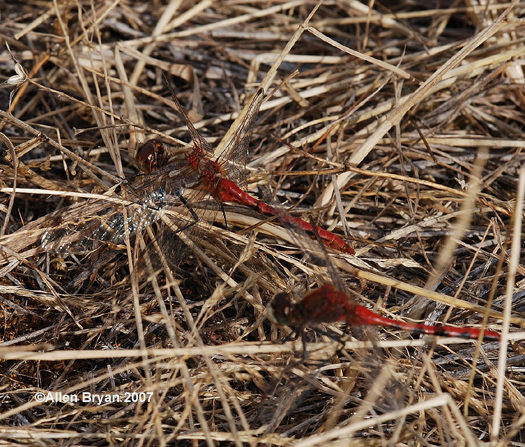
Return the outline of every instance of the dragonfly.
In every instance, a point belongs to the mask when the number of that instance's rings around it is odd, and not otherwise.
[[[192,141],[192,147],[174,147],[157,138],[150,139],[139,148],[135,156],[135,162],[142,174],[137,182],[127,189],[127,199],[134,202],[133,210],[129,209],[126,217],[122,212],[116,213],[103,224],[101,217],[111,215],[111,206],[99,205],[100,210],[93,210],[97,215],[90,219],[78,218],[74,221],[65,222],[61,219],[43,234],[42,243],[44,249],[58,249],[62,251],[81,246],[91,246],[85,242],[74,242],[77,238],[71,234],[77,231],[78,227],[83,227],[82,232],[92,241],[107,241],[118,245],[124,241],[125,227],[132,234],[159,219],[159,211],[169,202],[168,197],[176,196],[188,210],[188,218],[182,229],[190,227],[200,219],[190,203],[197,201],[197,193],[188,200],[184,195],[186,188],[207,194],[220,203],[234,203],[248,207],[264,215],[275,216],[280,212],[275,208],[252,196],[236,184],[236,177],[240,177],[238,166],[243,164],[255,119],[264,98],[264,91],[260,89],[256,91],[236,132],[220,156],[214,159],[212,146],[199,133],[178,100],[168,80],[166,79],[176,108],[188,130]],[[326,246],[343,253],[356,254],[351,246],[336,234],[291,215],[287,214],[283,220],[302,229],[312,237],[317,233]]]
[[[294,303],[291,298],[290,294],[283,292],[277,294],[268,309],[270,319],[275,323],[292,328],[296,334],[302,334],[306,327],[327,323],[344,322],[353,327],[372,326],[389,327],[394,329],[405,330],[413,333],[449,337],[456,337],[468,339],[478,339],[481,333],[484,340],[490,340],[497,341],[501,339],[498,332],[467,327],[458,327],[447,325],[430,325],[397,320],[382,316],[362,305],[357,304],[348,294],[327,283],[305,295],[301,301]]]
[[[413,333],[449,337],[456,337],[468,339],[478,339],[481,335],[484,340],[500,340],[501,336],[498,332],[470,327],[457,327],[449,325],[432,325],[392,319],[381,315],[356,302],[344,289],[342,282],[321,241],[320,237],[316,236],[318,246],[314,246],[313,241],[307,236],[302,233],[300,228],[295,228],[291,234],[297,245],[301,247],[305,255],[317,264],[322,263],[331,279],[321,278],[318,282],[322,284],[308,293],[298,302],[293,301],[290,293],[284,292],[278,293],[268,305],[268,317],[273,323],[291,328],[296,336],[303,335],[306,328],[330,323],[343,322],[352,327],[378,326],[408,331]],[[278,209],[278,217],[282,219],[285,213],[280,214]]]

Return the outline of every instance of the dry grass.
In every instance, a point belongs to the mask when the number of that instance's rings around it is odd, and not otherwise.
[[[15,64],[5,45],[1,51],[2,81],[10,80],[0,92],[3,157],[0,166],[0,310],[3,321],[0,348],[0,444],[44,445],[476,445],[493,440],[495,446],[524,443],[525,410],[522,331],[524,268],[519,263],[524,182],[525,108],[523,61],[525,52],[522,4],[481,6],[474,2],[442,4],[432,11],[425,2],[398,2],[393,10],[376,1],[373,10],[358,1],[325,1],[306,24],[305,20],[316,6],[314,2],[163,2],[88,2],[83,0],[26,4],[7,0],[1,5],[1,35],[24,70],[15,77]],[[261,85],[272,95],[263,105],[251,139],[245,188],[256,194],[258,185],[269,189],[296,214],[348,238],[358,255],[331,254],[341,279],[356,299],[385,315],[488,327],[503,332],[502,344],[414,337],[399,331],[372,331],[333,325],[327,329],[356,336],[344,345],[309,331],[308,358],[303,360],[301,342],[280,343],[289,331],[270,325],[265,308],[276,292],[289,289],[299,296],[315,286],[319,267],[310,262],[278,223],[240,206],[226,206],[227,229],[221,213],[205,212],[194,230],[160,239],[159,229],[174,226],[183,207],[174,205],[160,221],[117,246],[109,244],[76,255],[42,249],[41,237],[50,226],[86,217],[85,210],[100,212],[100,194],[137,173],[132,160],[139,144],[155,134],[188,140],[162,78],[162,70],[170,73],[179,98],[204,136],[220,151],[233,138],[227,132],[252,93]],[[37,392],[82,397],[82,393],[121,397],[119,403],[37,402]],[[126,393],[150,393],[150,402],[125,402]],[[181,257],[182,243],[191,248]]]

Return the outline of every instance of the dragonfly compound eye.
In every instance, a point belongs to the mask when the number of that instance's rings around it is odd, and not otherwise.
[[[136,161],[139,167],[142,171],[146,173],[150,173],[163,166],[165,162],[165,150],[164,145],[159,139],[153,139],[146,142],[138,151],[136,157]]]
[[[273,300],[270,304],[268,309],[268,313],[270,320],[274,323],[281,325],[290,325],[290,316],[292,303],[291,303],[289,295],[283,292],[278,294],[277,294]]]

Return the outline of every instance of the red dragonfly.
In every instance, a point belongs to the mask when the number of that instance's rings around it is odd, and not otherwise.
[[[278,293],[268,308],[270,319],[275,323],[288,326],[294,330],[296,334],[300,334],[308,326],[313,326],[324,323],[331,323],[343,321],[352,326],[376,326],[389,327],[421,334],[477,339],[481,333],[481,329],[456,327],[447,325],[437,325],[433,326],[425,324],[394,320],[380,315],[361,305],[355,303],[349,295],[328,284],[326,284],[308,293],[299,303],[293,303],[288,293]],[[494,331],[484,330],[483,335],[484,340],[500,340],[500,334]]]
[[[358,304],[345,291],[333,264],[331,263],[325,248],[320,244],[321,239],[315,235],[319,243],[317,247],[313,246],[313,241],[296,228],[293,235],[296,242],[312,260],[323,260],[333,282],[337,287],[325,281],[323,285],[307,293],[300,302],[294,303],[289,294],[283,292],[276,295],[268,307],[268,313],[270,320],[274,323],[287,326],[294,330],[295,335],[302,335],[307,327],[326,323],[345,322],[353,327],[372,326],[389,327],[421,334],[477,339],[483,331],[484,340],[500,340],[500,334],[496,332],[474,328],[456,327],[448,325],[430,325],[396,320],[382,316],[363,306]],[[284,215],[278,212],[278,217],[282,219]]]
[[[151,139],[141,146],[135,157],[136,164],[144,174],[137,183],[127,190],[128,196],[140,198],[126,218],[123,213],[115,213],[103,225],[99,217],[111,214],[111,207],[99,204],[98,217],[89,220],[61,222],[53,227],[44,234],[42,244],[45,249],[58,249],[62,251],[89,244],[74,242],[71,236],[72,231],[78,232],[78,227],[83,226],[82,232],[89,235],[89,239],[120,243],[124,240],[124,230],[126,226],[131,234],[149,225],[158,219],[158,213],[167,201],[166,196],[175,195],[189,210],[192,219],[186,222],[185,226],[190,226],[198,220],[197,215],[183,195],[184,189],[189,188],[207,193],[220,203],[229,202],[243,205],[270,216],[276,216],[278,212],[275,208],[253,197],[240,188],[231,177],[235,177],[236,168],[225,169],[227,165],[233,165],[247,153],[247,146],[253,124],[264,96],[262,88],[256,92],[240,125],[238,130],[217,161],[212,158],[213,152],[212,148],[196,129],[177,99],[167,79],[165,80],[172,93],[174,103],[189,131],[193,144],[191,149],[171,148],[159,139]],[[326,246],[344,253],[355,254],[354,250],[342,239],[333,233],[308,223],[301,219],[287,214],[284,220],[288,223],[299,227],[313,238],[317,233]]]
[[[251,208],[263,214],[275,216],[282,213],[273,207],[253,197],[240,188],[232,179],[228,178],[224,168],[224,161],[216,161],[211,158],[213,151],[209,144],[199,133],[176,98],[173,93],[173,100],[190,133],[194,147],[187,155],[187,166],[182,170],[189,170],[194,181],[188,182],[187,187],[204,190],[219,202],[227,202],[240,204]],[[138,166],[143,172],[160,174],[165,171],[172,175],[169,152],[163,142],[158,139],[152,139],[145,143],[138,152],[136,159]],[[263,90],[258,90],[255,95],[236,135],[228,145],[219,159],[236,161],[237,155],[243,156],[246,151],[252,125],[263,99]],[[350,254],[356,253],[346,242],[336,235],[317,226],[313,228],[311,224],[299,218],[287,214],[285,220],[289,223],[296,225],[314,238],[316,231],[325,245],[339,251]],[[178,171],[176,176],[184,178],[183,171]]]

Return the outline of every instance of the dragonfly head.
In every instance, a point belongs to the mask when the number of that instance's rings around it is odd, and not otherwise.
[[[164,144],[160,139],[151,139],[142,145],[136,153],[135,160],[140,170],[145,173],[151,173],[158,169],[166,164],[167,160],[166,152]]]
[[[278,293],[270,303],[268,307],[268,317],[274,324],[290,326],[292,318],[293,304],[288,293],[280,292],[282,293]]]

